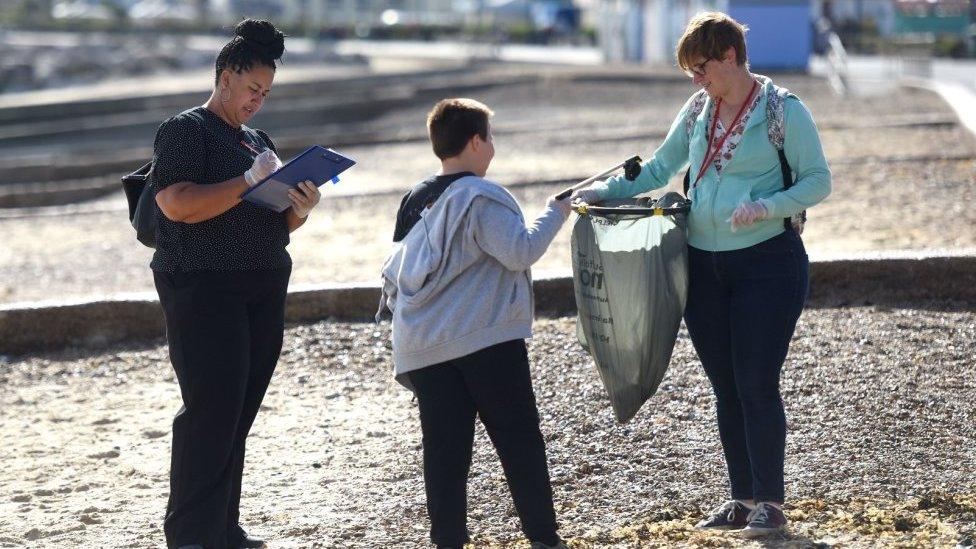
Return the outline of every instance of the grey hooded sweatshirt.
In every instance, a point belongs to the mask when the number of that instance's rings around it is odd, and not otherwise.
[[[396,246],[382,269],[383,289],[380,312],[387,308],[393,313],[392,326],[394,372],[397,381],[410,388],[406,373],[463,356],[505,341],[530,337],[534,308],[530,268],[543,254],[568,216],[552,202],[528,228],[519,205],[509,191],[497,184],[475,176],[467,176],[454,182]]]

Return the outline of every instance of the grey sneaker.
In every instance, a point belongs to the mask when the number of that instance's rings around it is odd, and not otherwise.
[[[756,538],[783,531],[788,521],[783,512],[778,508],[771,504],[763,502],[758,504],[749,516],[749,520],[746,526],[741,532],[742,536],[748,538]]]
[[[747,525],[750,509],[744,504],[734,500],[729,500],[711,511],[710,515],[695,525],[695,530],[722,530],[739,529],[743,528]]]

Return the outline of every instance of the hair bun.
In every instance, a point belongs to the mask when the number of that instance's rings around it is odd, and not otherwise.
[[[258,53],[271,59],[279,59],[284,51],[284,34],[280,31],[268,20],[244,19],[235,27],[235,35],[240,37],[246,45]]]

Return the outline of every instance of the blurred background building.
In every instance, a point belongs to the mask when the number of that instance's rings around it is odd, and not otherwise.
[[[757,70],[806,70],[812,54],[823,54],[840,46],[852,54],[973,57],[975,4],[968,0],[1,0],[0,5],[0,92],[33,89],[124,74],[197,67],[212,63],[211,44],[196,49],[185,39],[166,39],[173,36],[226,34],[226,29],[245,16],[271,19],[293,37],[308,37],[320,54],[339,40],[400,40],[506,44],[576,45],[596,49],[606,61],[673,64],[675,44],[689,18],[701,10],[723,10],[749,26],[750,59]]]
[[[4,0],[0,5],[0,22],[8,26],[58,28],[83,26],[100,29],[138,27],[205,30],[228,25],[246,16],[272,19],[281,26],[313,35],[340,36],[356,34],[383,37],[395,29],[399,34],[420,33],[429,37],[454,31],[476,31],[478,26],[504,30],[516,29],[522,38],[528,38],[526,31],[537,31],[552,37],[553,31],[565,37],[580,28],[580,7],[571,0]]]
[[[847,51],[854,53],[875,54],[898,53],[907,48],[927,48],[933,56],[973,57],[976,14],[976,5],[969,0],[602,0],[598,5],[598,37],[609,59],[651,62],[667,62],[673,59],[675,45],[688,19],[699,10],[716,10],[726,12],[749,26],[749,54],[754,66],[761,69],[782,69],[805,70],[810,53],[822,53],[825,46],[825,33],[836,32]]]
[[[814,17],[815,13],[811,0],[604,0],[600,6],[600,22],[598,35],[604,49],[611,60],[668,63],[673,61],[675,46],[689,19],[698,11],[713,10],[726,12],[749,27],[748,43],[750,59],[754,67],[761,69],[782,69],[805,70],[811,53]]]

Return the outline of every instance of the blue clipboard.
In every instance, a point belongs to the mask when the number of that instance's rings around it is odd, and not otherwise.
[[[280,213],[293,205],[288,195],[288,190],[297,186],[300,182],[308,180],[319,186],[335,178],[341,173],[356,164],[353,159],[346,157],[331,149],[316,145],[311,147],[241,195],[242,199],[270,209]]]

